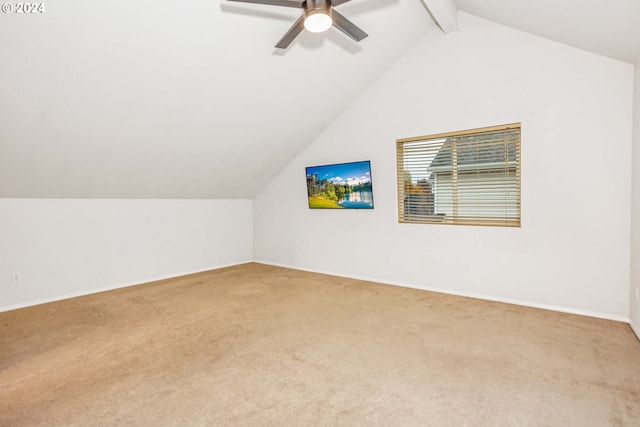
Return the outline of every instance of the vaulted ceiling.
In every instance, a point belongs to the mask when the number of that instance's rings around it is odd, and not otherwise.
[[[112,0],[108,2],[45,1],[46,12],[35,15],[1,14],[0,25],[0,197],[141,198],[251,198],[285,165],[372,83],[416,40],[429,32],[441,37],[427,8],[418,0],[353,0],[337,9],[370,35],[358,45],[334,29],[322,34],[303,32],[285,52],[272,48],[300,14],[294,9],[206,0]],[[456,0],[461,10],[584,49],[629,62],[640,56],[639,3],[631,0],[590,1]]]
[[[455,0],[461,10],[474,15],[558,42],[630,63],[634,63],[640,59],[640,1],[636,0],[472,0]]]

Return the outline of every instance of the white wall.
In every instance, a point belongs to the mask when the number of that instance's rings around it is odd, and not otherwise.
[[[258,261],[423,288],[626,320],[629,313],[629,260],[632,96],[633,66],[572,48],[460,13],[460,31],[445,36],[435,31],[424,36],[381,78],[263,190],[254,200],[254,255]],[[395,140],[399,138],[503,124],[522,121],[522,228],[397,224]],[[304,166],[371,159],[375,209],[368,211],[311,210],[307,208]]]
[[[632,158],[633,166],[632,192],[631,241],[631,270],[630,293],[630,314],[631,324],[640,339],[640,302],[636,296],[636,292],[640,292],[640,57],[635,67],[634,94],[634,111],[633,154]]]
[[[252,200],[184,200],[0,199],[0,311],[65,297],[83,294],[250,261],[252,257]],[[22,273],[22,283],[12,283],[13,272]]]

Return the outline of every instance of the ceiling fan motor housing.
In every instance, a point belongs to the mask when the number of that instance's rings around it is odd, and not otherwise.
[[[331,0],[306,0],[303,4],[303,8],[305,9],[305,13],[308,14],[319,12],[323,12],[330,15],[331,5]]]
[[[306,0],[303,4],[304,11],[303,16],[304,26],[308,31],[316,33],[323,32],[329,29],[333,24],[332,9],[330,0]]]

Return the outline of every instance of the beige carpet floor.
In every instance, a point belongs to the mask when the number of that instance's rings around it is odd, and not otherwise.
[[[640,343],[627,324],[255,264],[244,265],[7,312],[0,314],[0,426],[465,426],[640,426]]]

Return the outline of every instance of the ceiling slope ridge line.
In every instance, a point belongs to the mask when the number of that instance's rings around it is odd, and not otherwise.
[[[422,0],[423,3],[428,10],[435,22],[446,35],[459,29],[458,20],[458,7],[454,1],[455,0]]]

